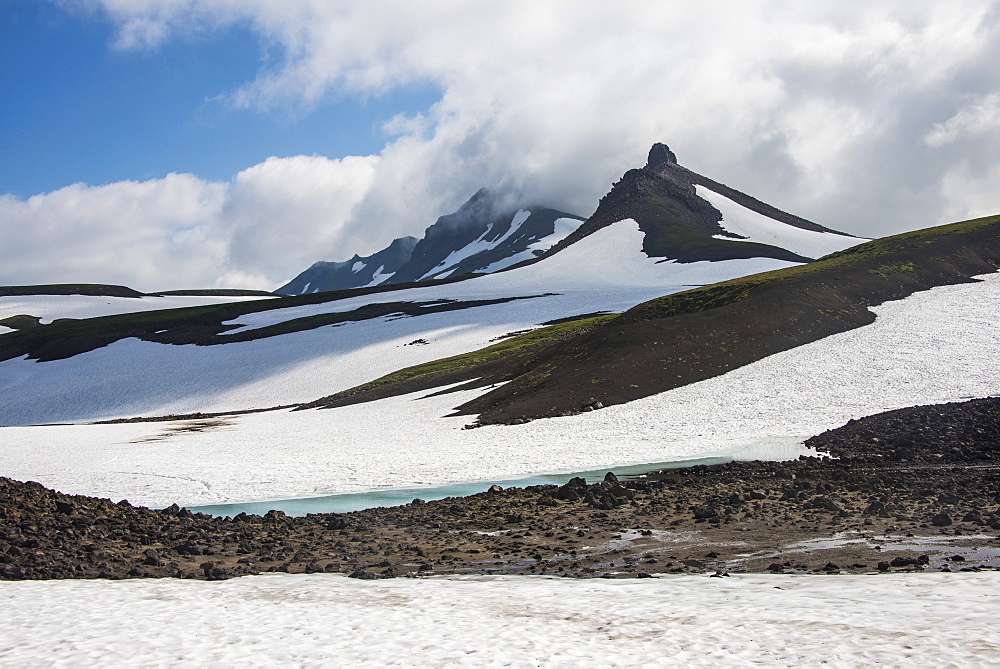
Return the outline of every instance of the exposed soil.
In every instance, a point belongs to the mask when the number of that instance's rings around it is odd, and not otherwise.
[[[496,489],[479,495],[343,514],[317,514],[292,519],[279,512],[221,520],[174,507],[156,511],[89,497],[63,495],[36,484],[0,479],[0,578],[176,577],[217,579],[265,571],[344,572],[362,578],[448,573],[559,574],[576,577],[630,577],[682,572],[791,571],[820,573],[1000,568],[1000,397],[969,402],[898,410],[860,420],[810,439],[807,444],[833,456],[782,463],[751,462],[659,472],[621,483],[612,476],[591,485],[577,478],[563,486]]]

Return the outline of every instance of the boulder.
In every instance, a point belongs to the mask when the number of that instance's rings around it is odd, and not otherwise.
[[[952,524],[952,519],[950,515],[946,513],[942,512],[932,516],[931,521],[932,525],[941,527],[944,526],[948,526]]]

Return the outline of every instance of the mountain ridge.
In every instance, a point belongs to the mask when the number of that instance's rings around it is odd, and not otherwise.
[[[496,271],[541,255],[583,221],[583,217],[542,206],[513,207],[502,204],[498,195],[486,188],[481,188],[455,212],[441,216],[425,230],[421,238],[399,237],[383,250],[366,257],[355,256],[344,262],[318,261],[274,292],[291,295],[382,285],[409,283]]]
[[[740,217],[750,211],[776,224],[827,237],[821,248],[847,246],[862,240],[825,227],[779,209],[679,165],[676,156],[664,143],[653,144],[644,167],[627,170],[599,202],[595,213],[586,218],[541,206],[512,207],[500,203],[500,196],[483,187],[455,212],[439,217],[410,248],[407,257],[389,254],[393,246],[414,238],[399,238],[381,252],[364,258],[357,256],[341,263],[318,262],[276,291],[282,295],[489,273],[539,261],[613,223],[627,219],[635,220],[645,235],[643,250],[647,256],[686,263],[756,258],[770,258],[790,262],[809,262],[823,253],[804,254],[780,245],[782,234],[773,235],[775,243],[755,240],[726,228],[726,209]],[[716,195],[707,197],[697,189],[702,188]]]
[[[730,200],[743,207],[784,224],[807,231],[841,236],[847,238],[853,237],[790,214],[679,165],[675,155],[665,144],[657,143],[651,147],[645,167],[628,170],[600,201],[594,214],[576,231],[550,250],[549,254],[553,254],[604,227],[620,220],[633,219],[647,235],[642,249],[650,256],[689,262],[758,257],[767,257],[794,262],[808,262],[813,259],[776,246],[739,240],[740,236],[728,232],[720,223],[724,218],[723,213],[697,192],[695,186],[700,185]]]
[[[488,349],[406,370],[308,404],[301,408],[336,407],[404,393],[437,389],[450,384],[459,384],[443,392],[503,384],[458,407],[454,415],[477,415],[481,424],[521,422],[537,418],[572,414],[595,407],[626,402],[716,376],[766,356],[873,322],[875,315],[867,308],[935,286],[973,281],[972,276],[994,272],[1000,267],[1000,215],[910,232],[862,244],[809,264],[751,275],[677,293],[643,303],[619,315],[578,322],[575,329],[564,326],[549,339],[539,332],[528,334],[535,342],[524,347],[510,341],[502,355],[488,355]]]

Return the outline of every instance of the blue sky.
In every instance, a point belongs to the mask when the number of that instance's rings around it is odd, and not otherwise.
[[[0,284],[75,282],[120,283],[147,290],[220,286],[274,288],[315,262],[371,254],[401,235],[416,235],[486,185],[506,194],[513,204],[546,206],[586,216],[625,170],[642,165],[651,144],[665,141],[687,167],[818,223],[869,238],[1000,211],[1000,0],[912,0],[787,2],[783,0],[620,1],[586,0],[421,0],[0,0]]]
[[[0,4],[0,130],[0,191],[24,197],[79,182],[95,185],[130,179],[141,180],[162,177],[171,172],[190,172],[211,180],[228,180],[239,171],[272,156],[312,155],[340,156],[377,154],[388,140],[380,125],[397,114],[425,110],[440,94],[430,86],[406,86],[383,95],[328,95],[315,105],[290,105],[269,110],[236,108],[219,97],[245,83],[281,58],[280,46],[266,44],[255,34],[239,25],[186,36],[149,51],[114,49],[114,26],[103,17],[68,11],[39,0],[3,0]]]

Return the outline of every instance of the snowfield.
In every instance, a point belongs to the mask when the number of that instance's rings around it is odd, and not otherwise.
[[[268,299],[274,299],[266,296],[146,296],[137,298],[79,295],[34,295],[30,296],[0,296],[0,320],[17,315],[27,315],[39,317],[44,324],[60,318],[79,319],[154,310],[199,306],[229,302]]]
[[[857,418],[890,409],[1000,394],[1000,274],[989,274],[980,282],[939,287],[879,306],[875,323],[762,359],[725,375],[625,404],[571,417],[538,420],[526,424],[461,430],[471,417],[441,417],[480,391],[467,391],[431,398],[412,395],[338,409],[270,412],[233,417],[214,423],[157,423],[0,428],[0,457],[6,475],[19,480],[34,480],[67,493],[86,494],[152,506],[208,504],[491,479],[503,480],[540,472],[589,470],[726,453],[738,457],[742,451],[782,447],[788,450],[805,438]]]
[[[804,257],[815,259],[860,244],[870,240],[839,234],[806,230],[782,223],[747,208],[701,185],[695,185],[697,195],[708,201],[724,215],[720,225],[727,231],[745,238],[735,239],[722,235],[715,235],[714,237],[731,241],[756,242],[784,248]]]
[[[802,665],[985,666],[1000,663],[995,616],[1000,607],[1000,572],[960,574],[900,574],[848,576],[735,575],[731,577],[677,576],[639,580],[576,580],[539,577],[467,577],[358,581],[338,575],[260,575],[219,582],[164,580],[3,582],[0,588],[7,609],[14,612],[0,629],[0,663],[7,665],[99,665],[380,666],[581,666]]]
[[[400,368],[478,349],[505,333],[536,327],[546,321],[600,311],[618,312],[658,296],[717,281],[794,264],[766,258],[683,264],[653,260],[641,252],[643,235],[634,221],[626,220],[605,228],[546,260],[527,267],[456,283],[352,298],[328,303],[258,312],[237,319],[247,330],[312,315],[348,311],[376,302],[427,302],[527,298],[501,304],[413,317],[391,316],[373,321],[353,322],[259,340],[214,346],[174,346],[129,339],[69,359],[40,363],[24,359],[0,362],[0,425],[25,425],[134,416],[226,411],[279,406],[310,401],[379,377]],[[420,338],[429,343],[407,346]]]

